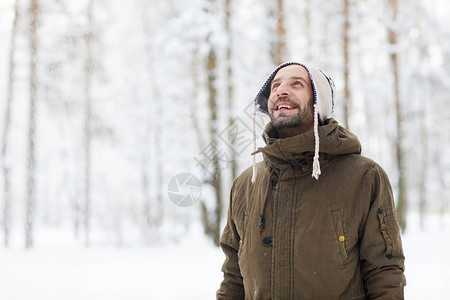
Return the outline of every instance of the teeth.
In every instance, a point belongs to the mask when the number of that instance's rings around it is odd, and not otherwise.
[[[292,106],[288,105],[280,105],[279,104],[278,109],[292,109]]]

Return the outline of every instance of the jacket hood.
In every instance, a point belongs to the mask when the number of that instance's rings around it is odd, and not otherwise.
[[[288,164],[298,166],[298,161],[302,159],[306,159],[308,165],[312,158],[315,150],[314,133],[312,130],[296,136],[282,139],[278,138],[278,133],[271,123],[268,123],[263,134],[263,138],[267,146],[258,149],[263,155],[265,160],[277,165],[284,164]],[[361,154],[361,145],[357,137],[352,133],[341,126],[334,119],[330,118],[323,125],[319,127],[320,151],[320,156],[321,164],[326,157],[345,154]]]

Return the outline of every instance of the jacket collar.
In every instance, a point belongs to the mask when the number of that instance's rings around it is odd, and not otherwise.
[[[284,169],[290,166],[296,168],[300,168],[306,173],[311,171],[315,145],[314,142],[314,134],[312,130],[293,137],[282,139],[278,138],[278,132],[269,122],[266,126],[263,136],[266,146],[258,149],[263,155],[266,164],[270,167],[278,169]],[[325,166],[331,158],[337,155],[348,154],[361,154],[361,146],[359,140],[355,135],[339,125],[334,119],[327,119],[319,129],[320,153],[319,159],[322,165]]]

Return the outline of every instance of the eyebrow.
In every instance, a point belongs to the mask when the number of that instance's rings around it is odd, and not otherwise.
[[[308,85],[310,84],[308,82],[304,77],[300,76],[291,76],[293,77],[289,77],[289,79],[293,79],[300,80],[304,82]],[[273,83],[275,83],[281,81],[281,79],[279,78],[277,78],[273,80],[271,84],[272,87]]]

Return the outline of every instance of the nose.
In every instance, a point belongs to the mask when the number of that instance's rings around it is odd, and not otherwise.
[[[282,82],[278,87],[276,91],[277,96],[285,96],[290,94],[290,91],[288,85],[284,82]]]

